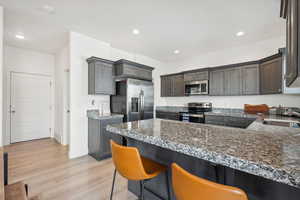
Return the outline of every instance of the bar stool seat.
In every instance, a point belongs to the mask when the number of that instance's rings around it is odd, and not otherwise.
[[[201,199],[212,200],[248,200],[247,196],[244,191],[243,191],[238,188],[233,187],[220,184],[209,181],[193,175],[189,173],[173,162],[172,167],[172,180],[174,192],[177,200],[197,200]]]
[[[136,181],[140,181],[141,191],[140,195],[140,199],[143,199],[144,189],[145,189],[144,185],[144,181],[146,181],[155,177],[162,173],[166,172],[166,179],[167,185],[168,199],[170,199],[169,183],[167,174],[167,167],[151,160],[144,157],[140,156],[138,149],[134,147],[126,147],[118,144],[111,140],[111,146],[112,156],[113,162],[116,168],[114,172],[113,181],[110,200],[112,200],[113,193],[116,174],[117,172],[126,179]],[[159,195],[158,197],[162,199]],[[156,195],[158,194],[153,194]]]
[[[167,171],[167,167],[151,160],[141,156],[141,158],[142,164],[146,173],[145,179],[150,179],[155,177],[161,173]]]

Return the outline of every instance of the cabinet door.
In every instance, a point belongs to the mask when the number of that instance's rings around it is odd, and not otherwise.
[[[217,70],[219,71],[214,71],[210,72],[210,95],[217,96],[225,95],[224,94],[224,71],[222,70]]]
[[[233,69],[228,69],[224,71],[224,91],[226,96],[228,96],[241,95],[242,91],[241,86],[241,69],[239,68],[231,68]]]
[[[113,69],[112,65],[104,63],[98,62],[95,65],[95,93],[98,94],[114,94],[114,86],[113,73]]]
[[[175,75],[170,77],[172,80],[172,96],[176,97],[183,96],[184,96],[184,78],[183,74],[181,75]]]
[[[173,81],[174,83],[172,76],[163,76],[165,77],[161,77],[161,96],[164,97],[172,97],[174,92],[173,91]]]
[[[258,95],[259,93],[259,65],[249,65],[251,66],[246,66],[242,67],[242,94],[245,95]]]
[[[100,156],[100,130],[99,121],[94,119],[88,119],[88,147],[89,155],[96,157],[94,158],[99,158]]]
[[[166,85],[165,87],[166,83],[166,78],[165,77],[161,77],[161,97],[166,97]]]
[[[168,76],[170,77],[167,77],[166,85],[166,89],[167,95],[168,97],[172,97],[173,95],[173,81],[172,77]]]
[[[106,158],[111,156],[110,140],[114,140],[116,142],[120,144],[121,140],[116,134],[112,134],[106,130],[107,125],[111,124],[115,124],[122,123],[122,118],[111,118],[113,119],[101,120],[100,123],[100,145],[101,159]]]
[[[264,62],[260,64],[260,90],[261,94],[274,94],[281,93],[282,91],[282,57],[279,57],[274,59]]]
[[[298,73],[300,66],[298,66],[298,57],[299,53],[298,44],[298,36],[299,38],[298,32],[299,20],[298,16],[299,8],[300,4],[299,4],[298,0],[290,0],[288,4],[287,13],[287,56],[286,77],[286,83],[288,87],[292,84],[299,74]]]

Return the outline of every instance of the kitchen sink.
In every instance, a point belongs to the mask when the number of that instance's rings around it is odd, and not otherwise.
[[[267,119],[266,118],[263,122],[263,124],[268,125],[278,126],[285,127],[300,128],[300,123],[299,121],[285,120],[268,119]]]

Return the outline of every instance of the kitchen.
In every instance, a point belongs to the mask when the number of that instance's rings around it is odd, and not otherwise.
[[[216,200],[288,200],[300,199],[300,90],[299,19],[300,5],[297,0],[258,0],[221,2],[217,0],[184,2],[180,1],[169,1],[152,2],[139,0],[130,2],[98,1],[87,3],[83,1],[55,0],[44,5],[40,1],[30,0],[29,4],[15,0],[3,0],[0,7],[5,11],[4,97],[3,105],[4,111],[3,142],[5,154],[4,165],[9,170],[4,173],[9,186],[19,182],[25,199],[134,199],[154,200],[158,199],[179,200],[209,199]],[[44,75],[51,78],[50,87],[54,100],[49,112],[52,116],[44,124],[42,118],[35,116],[34,129],[38,123],[49,136],[18,143],[11,141],[10,127],[15,116],[24,116],[21,109],[12,109],[10,86],[13,82],[10,77],[14,72]],[[15,27],[25,27],[17,33]],[[61,35],[60,41],[55,36]],[[37,91],[33,83],[33,91]],[[36,37],[35,32],[42,37]]]
[[[233,186],[242,189],[251,200],[278,199],[298,199],[300,192],[299,172],[300,116],[300,107],[284,107],[285,102],[277,106],[269,106],[265,104],[248,104],[247,99],[243,102],[244,108],[228,107],[216,107],[210,102],[192,102],[189,97],[197,98],[202,95],[206,99],[233,97],[241,96],[258,97],[262,95],[290,94],[299,95],[298,82],[299,70],[297,48],[294,41],[298,42],[297,35],[292,34],[298,24],[294,20],[295,12],[293,2],[282,1],[281,16],[287,19],[287,48],[279,48],[277,53],[259,59],[219,66],[209,66],[160,76],[160,96],[166,98],[183,98],[186,103],[179,105],[154,106],[153,86],[151,73],[155,68],[126,60],[111,61],[111,70],[113,74],[116,86],[111,97],[111,111],[116,114],[111,116],[110,121],[105,124],[106,128],[100,128],[102,120],[107,121],[107,115],[102,118],[99,110],[89,110],[87,115],[89,119],[89,146],[89,154],[98,160],[111,157],[111,147],[109,143],[111,139],[119,144],[137,148],[141,156],[166,166],[176,163],[192,174],[220,184]],[[171,168],[164,174],[145,182],[141,187],[139,181],[129,180],[128,189],[137,196],[141,195],[146,199],[175,199],[175,192],[170,184]],[[102,65],[99,58],[92,66]],[[112,194],[115,183],[113,181]],[[92,84],[96,83],[93,78]]]
[[[223,184],[236,186],[245,190],[249,199],[281,199],[288,194],[290,199],[297,199],[299,194],[298,170],[299,156],[298,149],[300,134],[299,108],[274,107],[270,108],[266,105],[245,105],[244,109],[215,108],[211,103],[188,103],[187,107],[171,106],[162,106],[156,107],[156,118],[152,119],[151,111],[153,107],[153,88],[138,91],[143,82],[150,84],[149,80],[138,81],[135,88],[131,86],[137,78],[144,79],[136,74],[126,74],[120,73],[116,80],[121,80],[122,85],[116,84],[116,95],[111,96],[111,109],[120,111],[108,120],[106,116],[101,117],[98,111],[88,111],[89,123],[89,146],[90,155],[100,161],[111,156],[109,141],[111,138],[119,143],[137,147],[143,156],[166,165],[170,165],[174,162],[179,163],[187,170],[207,179]],[[221,68],[223,75],[228,69],[231,75],[233,70],[239,70],[240,74],[248,70],[252,73],[250,79],[242,78],[244,84],[241,90],[234,90],[241,95],[247,92],[252,95],[256,95],[268,93],[282,93],[283,81],[277,77],[282,77],[282,70],[284,66],[282,60],[286,59],[282,52],[261,60],[221,67],[201,69],[196,71],[180,74],[165,75],[161,76],[161,95],[199,95],[208,93],[214,95],[214,88],[207,83],[214,84],[213,73]],[[166,198],[165,187],[161,187],[165,177],[159,177],[144,186],[152,191],[145,194],[145,198],[154,199],[158,197]],[[279,75],[274,75],[275,79],[268,80],[281,83],[267,84],[259,81],[266,63],[271,65]],[[113,71],[125,71],[117,68],[129,67],[150,72],[154,69],[149,67],[138,68],[140,64],[123,60],[117,61],[117,65],[112,64]],[[139,196],[138,182],[130,181],[128,186],[130,191]],[[121,94],[123,100],[113,100]],[[102,121],[107,128],[103,128],[99,131]],[[223,88],[226,92],[226,84],[220,84]],[[169,77],[174,78],[174,84],[170,81]],[[236,93],[225,93],[229,95],[239,95]],[[268,187],[268,190],[259,190],[264,187]],[[121,124],[122,120],[129,123]],[[102,62],[98,58],[96,62]],[[135,69],[128,72],[136,72]],[[100,145],[94,144],[100,141]],[[134,95],[131,91],[136,91]]]

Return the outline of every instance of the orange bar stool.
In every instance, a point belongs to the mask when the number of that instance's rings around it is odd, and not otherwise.
[[[173,163],[172,166],[172,180],[174,192],[177,200],[197,200],[201,199],[218,200],[248,200],[247,196],[245,192],[237,188],[216,183],[200,178],[189,173],[177,165]]]
[[[166,178],[168,198],[170,200],[169,182],[168,179],[167,167],[159,164],[155,162],[144,157],[140,156],[138,149],[133,147],[128,147],[122,146],[118,144],[111,140],[111,144],[112,158],[115,168],[113,178],[112,188],[111,191],[110,200],[112,200],[114,187],[115,183],[116,171],[122,176],[129,180],[140,181],[140,195],[139,199],[143,200],[144,196],[144,190],[146,189],[144,186],[145,181],[149,180],[155,177],[161,173],[166,172]],[[163,198],[149,191],[150,192],[161,199]]]

